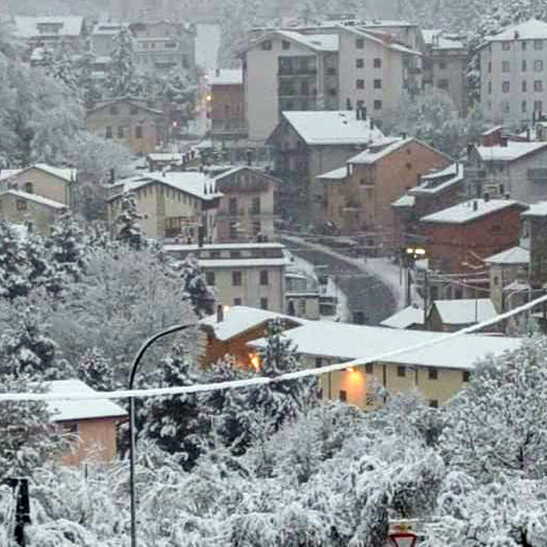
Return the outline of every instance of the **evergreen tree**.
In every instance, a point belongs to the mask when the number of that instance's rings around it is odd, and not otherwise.
[[[31,288],[43,287],[50,284],[54,275],[43,239],[37,234],[32,233],[22,240],[21,245],[22,251],[25,255],[27,264],[26,273]]]
[[[106,391],[114,389],[113,369],[112,364],[108,359],[106,359],[100,349],[96,348],[92,348],[83,355],[78,364],[77,372],[80,379],[89,386],[98,391]]]
[[[136,96],[141,95],[134,65],[133,41],[131,33],[128,28],[123,27],[114,39],[115,44],[111,55],[112,63],[107,82],[107,89],[112,97]]]
[[[120,211],[116,220],[116,224],[118,228],[117,240],[127,245],[134,250],[140,250],[144,242],[144,235],[141,227],[140,220],[142,216],[138,214],[135,195],[131,192],[124,192],[121,198],[120,207]]]
[[[30,285],[28,279],[26,271],[27,265],[27,259],[18,238],[8,222],[0,221],[0,297],[6,298],[12,300],[18,297],[27,296],[30,289]]]
[[[183,300],[188,301],[196,314],[199,317],[213,313],[214,309],[215,296],[213,291],[207,284],[205,274],[199,265],[197,258],[193,255],[189,254],[182,263],[180,267],[180,275],[182,283]]]
[[[83,54],[82,54],[75,67],[77,87],[80,95],[80,99],[85,108],[92,108],[97,101],[101,100],[102,96],[101,90],[93,77],[93,64],[95,57],[91,50],[91,45],[86,42]]]

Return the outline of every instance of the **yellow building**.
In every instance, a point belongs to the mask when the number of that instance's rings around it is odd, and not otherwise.
[[[33,231],[44,235],[48,234],[51,226],[66,208],[66,205],[43,197],[35,194],[31,194],[15,190],[7,190],[0,193],[0,219],[16,224],[31,224]]]
[[[303,325],[286,332],[286,338],[293,342],[304,366],[312,368],[338,363],[347,363],[343,370],[324,374],[319,378],[323,399],[339,400],[364,408],[372,409],[382,402],[382,397],[377,394],[380,387],[389,394],[418,389],[431,406],[438,406],[448,401],[465,385],[473,371],[477,361],[489,355],[497,356],[517,348],[521,339],[480,335],[467,335],[457,338],[447,338],[447,335],[435,332],[404,330],[395,331],[389,328],[361,326],[323,321],[310,321]],[[261,339],[248,343],[251,348],[263,347],[265,342]],[[419,349],[402,350],[435,341],[435,345]],[[388,355],[397,350],[401,350],[397,355]]]
[[[108,200],[108,216],[112,232],[116,232],[115,222],[120,210],[121,198],[124,191],[132,191],[136,197],[137,211],[142,216],[141,223],[146,237],[168,237],[179,238],[184,242],[197,243],[199,227],[203,227],[204,238],[214,238],[216,227],[216,212],[221,194],[216,191],[216,184],[203,173],[195,172],[170,171],[170,172],[152,172],[119,181],[110,188],[110,196]]]

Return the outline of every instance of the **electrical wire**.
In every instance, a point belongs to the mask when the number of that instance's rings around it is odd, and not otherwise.
[[[346,370],[350,367],[356,367],[380,361],[386,362],[391,358],[411,351],[415,351],[438,345],[448,340],[472,333],[494,325],[511,317],[532,309],[540,304],[547,302],[547,294],[538,298],[519,307],[472,326],[461,329],[453,333],[448,333],[430,340],[395,350],[380,353],[374,356],[316,368],[305,369],[273,377],[258,377],[249,379],[184,386],[111,391],[88,393],[0,393],[0,403],[10,401],[14,402],[33,401],[75,400],[94,400],[150,397],[155,396],[169,396],[257,386],[321,375],[328,373]]]

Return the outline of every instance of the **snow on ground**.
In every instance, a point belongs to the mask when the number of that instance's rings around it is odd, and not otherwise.
[[[406,305],[406,296],[404,278],[404,273],[397,264],[394,264],[388,257],[372,258],[353,258],[337,252],[326,246],[310,242],[302,238],[294,236],[283,235],[283,238],[334,257],[358,268],[362,271],[377,278],[388,287],[396,300],[398,309],[403,309]],[[421,304],[422,300],[415,290],[414,284],[411,291],[411,296],[412,302]]]

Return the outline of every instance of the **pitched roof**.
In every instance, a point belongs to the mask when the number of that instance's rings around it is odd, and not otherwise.
[[[120,103],[127,103],[136,108],[159,116],[163,116],[163,112],[143,105],[136,101],[128,97],[119,97],[121,98],[114,99],[104,102],[102,102],[91,108],[86,110],[86,116],[91,113],[98,111],[102,109],[110,107]]]
[[[286,30],[280,30],[276,33],[313,50],[319,51],[336,52],[339,50],[339,36],[336,34],[302,34],[298,32]]]
[[[0,196],[7,195],[11,195],[17,198],[34,202],[54,209],[66,209],[67,205],[41,196],[36,194],[33,194],[13,189],[9,189],[0,193]]]
[[[10,178],[23,174],[32,169],[38,169],[68,182],[72,182],[76,180],[77,176],[77,169],[71,168],[62,168],[56,167],[43,163],[37,163],[27,167],[18,169],[0,170],[0,180],[4,180]]]
[[[435,29],[423,29],[422,33],[425,43],[433,49],[438,50],[461,49],[465,50],[465,45],[461,40],[445,35],[443,30]]]
[[[497,145],[495,146],[478,146],[476,149],[482,161],[487,162],[491,161],[510,162],[520,159],[530,154],[547,148],[547,142],[519,142],[509,140],[506,146]]]
[[[371,120],[358,120],[354,111],[288,111],[281,114],[308,145],[367,145],[377,139],[383,138],[383,133],[375,125],[371,130]]]
[[[418,194],[422,194],[433,195],[441,192],[463,181],[464,177],[464,168],[463,164],[456,162],[443,169],[440,169],[428,174],[422,176],[421,183],[417,186],[409,190],[409,193],[413,195]]]
[[[521,217],[543,217],[547,216],[547,201],[542,201],[537,203],[536,203],[529,206],[528,210],[521,213]]]
[[[348,168],[345,166],[330,171],[317,176],[316,178],[323,181],[341,180],[345,179],[348,175]]]
[[[405,194],[398,199],[391,203],[392,208],[393,207],[413,207],[415,203],[415,196],[407,194]]]
[[[528,21],[508,27],[503,31],[495,35],[486,37],[484,41],[491,42],[496,41],[519,40],[547,39],[547,23],[536,19],[530,19]]]
[[[208,81],[209,85],[243,85],[243,71],[240,67],[239,69],[221,69],[211,70],[208,75]]]
[[[200,320],[198,324],[213,328],[216,338],[222,341],[226,341],[268,321],[275,319],[279,319],[300,325],[307,323],[307,320],[278,313],[271,311],[244,306],[234,306],[224,313],[224,320],[218,323],[216,313]]]
[[[110,400],[102,399],[90,399],[88,400],[57,400],[47,401],[48,410],[52,415],[52,421],[56,422],[102,418],[119,417],[123,417],[127,416],[127,411],[117,404]],[[71,394],[94,394],[97,392],[78,379],[52,381],[48,383],[48,393]]]
[[[71,16],[14,16],[13,20],[15,24],[14,31],[14,35],[24,38],[30,38],[36,36],[48,36],[52,35],[59,36],[79,36],[82,30],[84,19],[82,16]],[[40,31],[38,27],[42,24],[49,25],[57,24],[58,30],[55,32]]]
[[[521,264],[526,265],[530,263],[530,251],[519,246],[516,246],[491,256],[485,259],[486,264],[501,264],[516,265]]]
[[[365,150],[347,160],[347,163],[356,164],[372,164],[382,159],[398,149],[414,140],[413,138],[402,139],[397,137],[393,138],[387,138],[376,142]]]
[[[424,321],[424,309],[416,306],[408,306],[384,320],[381,324],[381,326],[399,329],[406,329],[413,325],[423,325]]]
[[[118,181],[114,186],[122,186],[124,191],[133,191],[143,187],[149,184],[160,183],[203,200],[211,200],[222,196],[223,194],[216,191],[216,185],[213,179],[209,178],[205,173],[189,171],[168,171],[164,172],[150,172]],[[109,199],[115,199],[121,196],[116,195]]]
[[[421,52],[414,50],[400,42],[390,33],[372,29],[369,32],[366,27],[350,27],[343,25],[337,25],[341,28],[345,29],[345,30],[377,43],[387,48],[397,52],[416,56],[422,56]],[[377,28],[381,28],[381,25]]]
[[[487,215],[517,205],[521,205],[517,201],[509,199],[490,199],[486,201],[483,199],[473,199],[429,215],[421,218],[420,222],[444,223],[453,224],[462,224],[476,220]],[[476,210],[474,204],[478,205]]]
[[[483,299],[438,300],[435,300],[431,306],[435,306],[443,323],[449,325],[463,325],[483,322],[496,316],[497,313],[493,303],[490,299],[483,298]]]
[[[441,341],[436,345],[417,350],[412,350],[381,360],[388,363],[467,370],[473,369],[476,361],[490,354],[499,355],[509,350],[516,350],[520,345],[522,340],[514,338],[479,335],[464,335],[458,338],[447,338],[446,333],[401,329],[395,334],[392,328],[363,326],[323,321],[310,321],[304,325],[290,330],[285,333],[286,338],[296,344],[296,353],[314,356],[330,357],[337,360],[354,360],[351,365],[364,364],[377,355],[431,341]],[[265,343],[263,339],[248,343],[252,347],[262,347]]]

